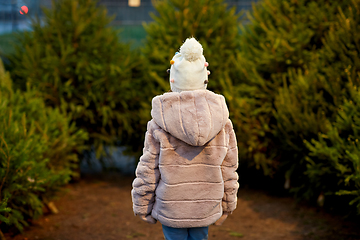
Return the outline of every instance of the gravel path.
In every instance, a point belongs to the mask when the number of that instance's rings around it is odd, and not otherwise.
[[[24,233],[12,237],[5,235],[8,240],[120,240],[124,239],[157,240],[164,239],[163,237],[160,223],[153,225],[148,224],[133,215],[131,197],[130,193],[132,178],[128,178],[110,174],[107,176],[85,177],[77,183],[68,185],[54,202],[59,211],[59,214],[46,214],[41,218],[33,222],[32,226],[26,229]],[[263,192],[246,189],[240,189],[237,209],[226,221],[222,226],[211,226],[209,232],[209,240],[219,239],[224,240],[240,239],[247,240],[309,240],[313,239],[336,240],[351,240],[360,239],[360,225],[353,222],[346,222],[317,209],[299,205],[291,198],[270,196]]]

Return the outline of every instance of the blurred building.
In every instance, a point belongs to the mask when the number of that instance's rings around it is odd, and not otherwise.
[[[0,0],[0,34],[2,34],[20,30],[30,30],[30,18],[36,15],[41,16],[41,7],[51,7],[51,0]],[[115,17],[112,24],[116,26],[127,25],[140,25],[144,22],[150,22],[152,19],[149,13],[155,11],[153,6],[150,0],[101,0],[97,3],[104,6],[108,9],[108,14]],[[237,11],[251,9],[251,2],[256,2],[256,0],[228,0],[227,2],[229,6],[236,6]],[[21,7],[25,5],[29,10],[26,15],[20,13]]]

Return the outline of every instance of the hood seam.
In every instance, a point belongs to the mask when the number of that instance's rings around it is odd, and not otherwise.
[[[221,104],[223,115],[222,113],[222,117],[223,129],[225,126],[227,121],[225,121],[224,117],[225,119],[224,112],[224,101],[226,105],[225,98],[221,98],[221,97],[218,99],[224,100],[220,102],[223,104]]]
[[[185,114],[181,114],[182,108],[181,109],[182,104],[181,106],[182,98],[180,94],[179,95],[179,113],[181,121],[180,122],[181,126],[180,124],[182,130],[185,134],[189,141],[190,144],[191,142],[191,140],[186,131],[183,125],[183,115]]]
[[[196,122],[198,127],[198,131],[196,132],[198,132],[197,137],[198,139],[196,145],[199,146],[200,138],[200,131],[198,117],[198,113],[197,108],[195,108],[196,112]],[[193,92],[192,95],[194,99],[194,106],[196,106],[196,97]]]
[[[162,103],[162,99],[160,96],[159,100],[161,111],[160,110],[161,115],[161,119],[163,123],[164,129],[167,133],[167,128],[165,122],[163,111],[164,110],[163,107]]]
[[[207,96],[209,95],[205,94],[206,103],[207,103],[210,115],[210,126],[212,126],[212,114],[209,103]],[[209,137],[211,133],[211,132],[210,130],[206,139],[209,139]],[[212,130],[212,127],[211,128]]]

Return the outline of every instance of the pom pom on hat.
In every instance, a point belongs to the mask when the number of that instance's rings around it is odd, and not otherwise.
[[[176,92],[187,91],[202,89],[206,89],[208,81],[208,75],[207,66],[209,65],[203,55],[203,49],[201,44],[194,38],[188,38],[183,44],[180,48],[180,51],[176,53],[170,61],[171,65],[169,78],[172,91]]]
[[[200,58],[203,54],[203,49],[201,44],[194,38],[188,38],[190,39],[186,39],[185,43],[180,47],[180,53],[186,60],[191,62],[196,60]]]

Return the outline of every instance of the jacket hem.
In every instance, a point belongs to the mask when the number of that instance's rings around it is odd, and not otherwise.
[[[200,227],[204,227],[209,226],[213,224],[222,216],[221,212],[216,213],[213,215],[206,218],[200,219],[170,219],[164,216],[157,214],[154,210],[152,213],[152,217],[159,221],[161,224],[169,227],[178,228],[187,228]]]

